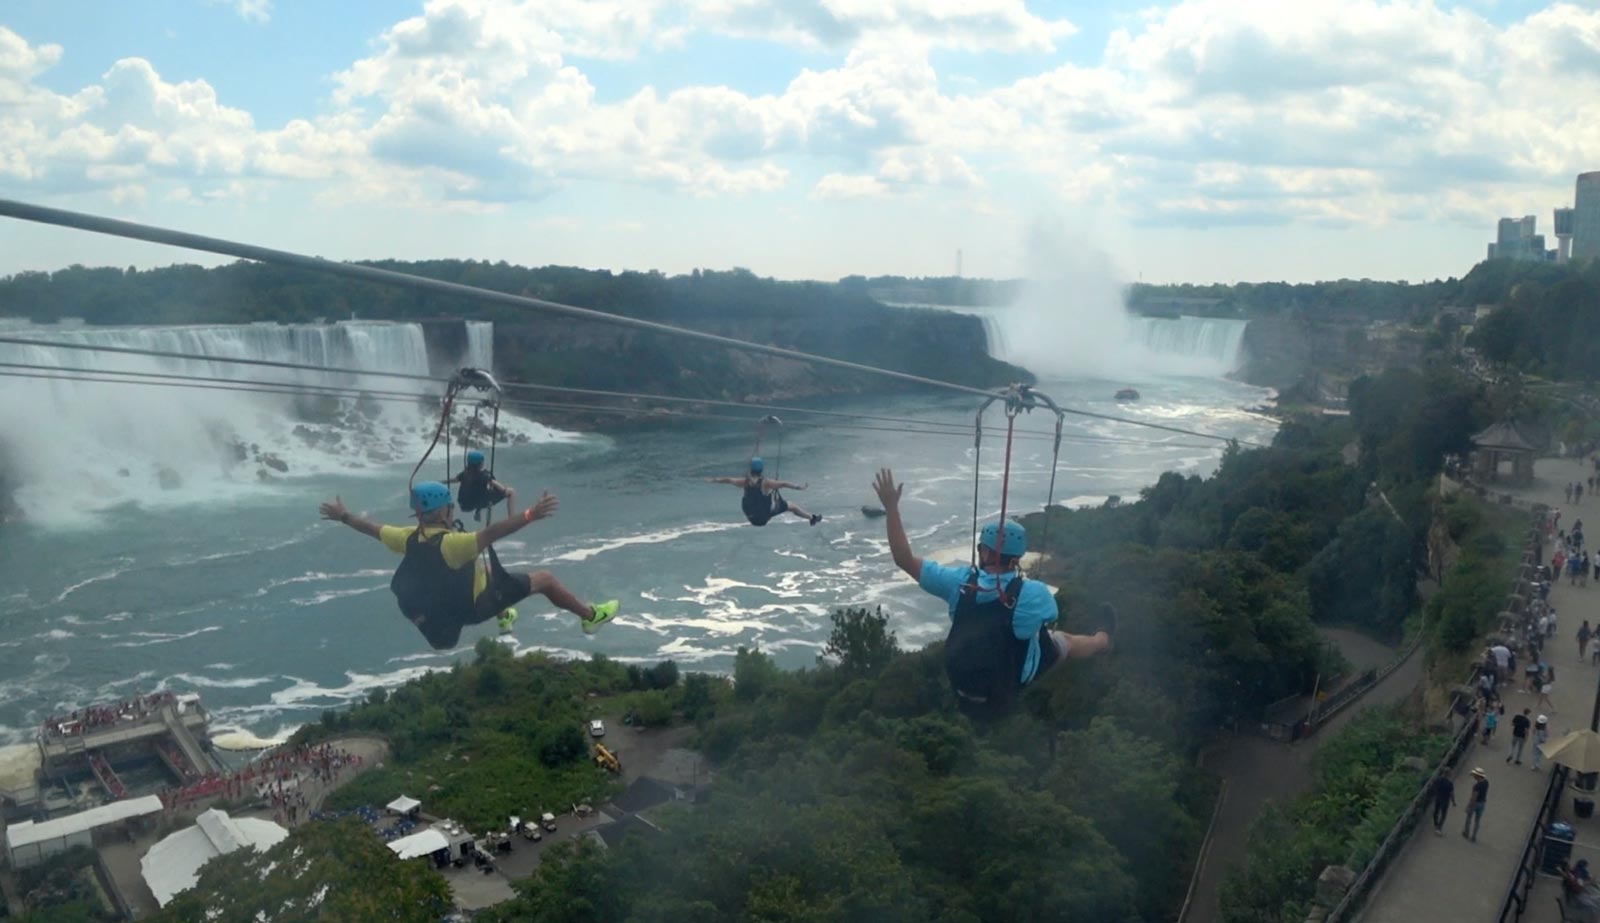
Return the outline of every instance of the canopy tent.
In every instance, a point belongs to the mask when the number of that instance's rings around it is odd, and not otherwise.
[[[274,822],[250,818],[232,818],[214,807],[200,814],[195,825],[166,837],[151,848],[141,860],[142,875],[159,904],[164,906],[178,894],[196,884],[201,869],[210,860],[248,846],[259,852],[265,851],[288,837],[288,830]]]
[[[405,860],[429,855],[450,847],[450,843],[444,834],[432,827],[389,842],[387,845],[400,859]]]
[[[1571,732],[1558,739],[1551,740],[1539,746],[1541,753],[1553,762],[1565,765],[1576,772],[1585,773],[1600,771],[1600,734],[1588,729]]]
[[[99,827],[160,812],[164,809],[160,798],[153,795],[107,803],[82,812],[41,822],[25,821],[6,827],[6,843],[9,859],[14,868],[26,867],[77,845],[92,846],[92,831]]]
[[[385,806],[388,810],[397,814],[407,814],[421,807],[421,802],[403,794]]]

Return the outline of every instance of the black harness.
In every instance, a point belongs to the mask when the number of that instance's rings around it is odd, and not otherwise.
[[[976,721],[991,721],[1004,716],[1015,702],[1022,685],[1020,678],[1031,639],[1016,639],[1013,628],[1013,610],[1025,580],[1018,575],[996,599],[983,603],[976,601],[978,571],[974,568],[968,581],[961,589],[945,646],[946,671],[962,712]]]
[[[444,529],[425,538],[419,528],[408,537],[404,555],[391,580],[390,587],[403,614],[418,627],[431,646],[437,649],[453,648],[458,642],[463,628],[484,621],[530,594],[528,581],[505,571],[492,547],[487,549],[488,569],[486,590],[474,599],[477,564],[451,569],[442,555],[442,538],[451,532]]]
[[[742,510],[751,524],[759,526],[764,525],[774,516],[779,505],[780,495],[775,491],[769,495],[761,489],[765,478],[757,478],[753,483],[747,478],[741,503]]]
[[[460,486],[458,492],[458,507],[465,512],[472,512],[491,506],[493,502],[490,498],[489,486],[494,473],[486,468],[468,468],[463,470],[460,475]]]
[[[390,587],[403,614],[418,627],[434,646],[449,636],[452,646],[461,626],[470,622],[474,614],[474,596],[475,566],[450,568],[442,554],[442,539],[450,530],[442,530],[425,538],[421,526],[408,537],[404,555],[391,580]]]

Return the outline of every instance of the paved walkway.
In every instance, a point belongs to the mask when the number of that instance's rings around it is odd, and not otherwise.
[[[1311,762],[1321,744],[1362,711],[1373,706],[1404,700],[1421,680],[1423,656],[1418,652],[1354,703],[1341,712],[1308,739],[1292,744],[1275,742],[1248,732],[1237,735],[1206,759],[1206,767],[1217,774],[1227,783],[1188,911],[1183,918],[1184,923],[1216,923],[1222,919],[1218,903],[1220,883],[1246,853],[1250,826],[1270,801],[1282,804],[1310,789],[1314,780]],[[1322,628],[1322,635],[1337,644],[1358,671],[1384,664],[1396,653],[1394,648],[1345,628]]]
[[[1482,766],[1490,783],[1487,807],[1476,843],[1461,837],[1462,808],[1452,808],[1442,836],[1436,836],[1424,823],[1383,879],[1360,919],[1367,923],[1412,923],[1419,920],[1496,921],[1548,783],[1548,761],[1540,771],[1531,770],[1532,741],[1522,766],[1506,762],[1511,716],[1536,706],[1538,695],[1508,691],[1503,695],[1508,710],[1490,744],[1467,750],[1455,777],[1458,805],[1464,805],[1473,767]],[[1545,659],[1556,669],[1557,679],[1551,698],[1557,708],[1550,714],[1552,739],[1589,725],[1596,690],[1597,668],[1578,659],[1575,632],[1584,619],[1600,624],[1600,586],[1574,587],[1560,581],[1549,596],[1559,618],[1556,636],[1548,645]],[[1593,470],[1577,459],[1544,459],[1537,461],[1533,486],[1509,492],[1521,499],[1550,504],[1563,510],[1562,528],[1590,511],[1600,524],[1600,503],[1592,500],[1575,507],[1565,503],[1561,490],[1566,483],[1586,478]],[[1600,862],[1600,819],[1573,820],[1570,797],[1562,803],[1562,819],[1574,824],[1580,846],[1579,854]],[[1525,919],[1554,920],[1553,901],[1560,893],[1558,880],[1541,876],[1533,890]]]

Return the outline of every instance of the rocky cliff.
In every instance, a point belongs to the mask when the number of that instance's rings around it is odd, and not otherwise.
[[[769,402],[889,390],[900,391],[913,386],[875,375],[852,372],[600,323],[562,319],[536,322],[496,322],[494,349],[496,368],[502,378],[563,386],[718,400]],[[999,386],[1017,380],[1033,381],[1027,371],[989,357],[986,331],[978,318],[934,310],[883,309],[820,321],[805,317],[674,317],[673,324],[705,332],[812,353],[978,387]],[[427,326],[430,352],[454,355],[464,334],[460,322],[430,321]]]

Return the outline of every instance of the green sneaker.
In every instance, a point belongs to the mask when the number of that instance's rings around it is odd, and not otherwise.
[[[508,608],[499,615],[497,621],[500,633],[510,633],[514,624],[518,618],[518,614],[516,608]]]
[[[593,634],[604,624],[613,619],[619,607],[617,599],[600,604],[591,607],[591,617],[582,621],[583,631],[587,634]]]

